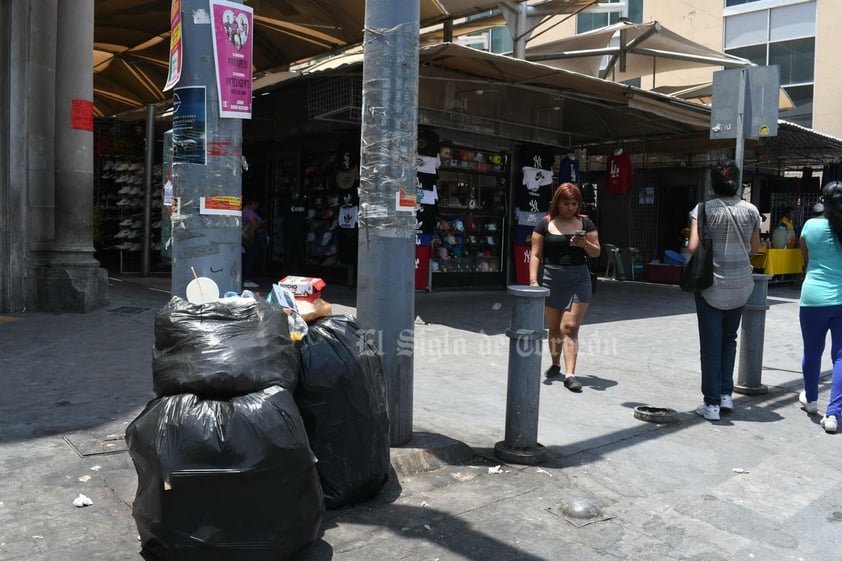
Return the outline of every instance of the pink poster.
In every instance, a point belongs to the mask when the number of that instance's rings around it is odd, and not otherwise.
[[[252,82],[253,8],[241,4],[220,0],[210,0],[213,32],[212,32],[219,97],[219,106],[220,118],[236,118],[251,119]]]

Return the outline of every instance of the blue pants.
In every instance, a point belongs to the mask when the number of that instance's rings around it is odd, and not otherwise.
[[[699,333],[701,369],[701,387],[705,404],[719,406],[722,395],[731,395],[733,391],[733,372],[735,363],[737,330],[740,324],[743,307],[729,310],[721,310],[712,306],[706,302],[698,291],[695,296]]]
[[[842,304],[833,306],[809,307],[801,307],[799,316],[803,343],[802,374],[807,401],[816,401],[818,397],[818,388],[821,364],[821,358],[825,348],[825,342],[828,329],[831,334],[831,357],[833,364],[833,370],[830,397],[830,401],[827,408],[826,415],[839,417],[842,412]]]

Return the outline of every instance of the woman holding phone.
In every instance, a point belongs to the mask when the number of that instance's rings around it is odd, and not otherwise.
[[[583,385],[574,377],[578,350],[578,333],[589,304],[592,290],[587,258],[599,256],[601,249],[596,226],[590,219],[579,214],[582,201],[581,193],[578,187],[571,183],[562,183],[554,193],[548,214],[536,227],[532,236],[532,247],[529,268],[531,286],[542,286],[551,290],[545,304],[545,315],[549,332],[548,342],[552,363],[545,375],[549,378],[560,376],[562,354],[564,359],[564,386],[572,392],[580,392]],[[542,266],[543,274],[539,277]]]

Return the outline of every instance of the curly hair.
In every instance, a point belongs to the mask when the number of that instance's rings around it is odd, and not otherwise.
[[[827,219],[831,229],[839,243],[842,244],[842,181],[833,181],[826,184],[822,189],[822,199],[824,207],[824,215]]]
[[[582,197],[580,189],[575,184],[566,182],[561,184],[556,190],[551,200],[549,214],[549,218],[553,219],[558,216],[559,212],[558,208],[560,200],[567,200],[572,199],[577,201],[581,207],[582,201]]]

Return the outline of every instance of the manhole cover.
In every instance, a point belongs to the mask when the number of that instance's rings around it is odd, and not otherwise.
[[[658,423],[670,423],[677,420],[677,412],[672,409],[645,405],[635,407],[634,412],[634,417],[643,421]]]
[[[104,436],[81,433],[73,433],[62,437],[65,442],[81,457],[122,453],[127,451],[124,433],[117,433],[109,434]]]

